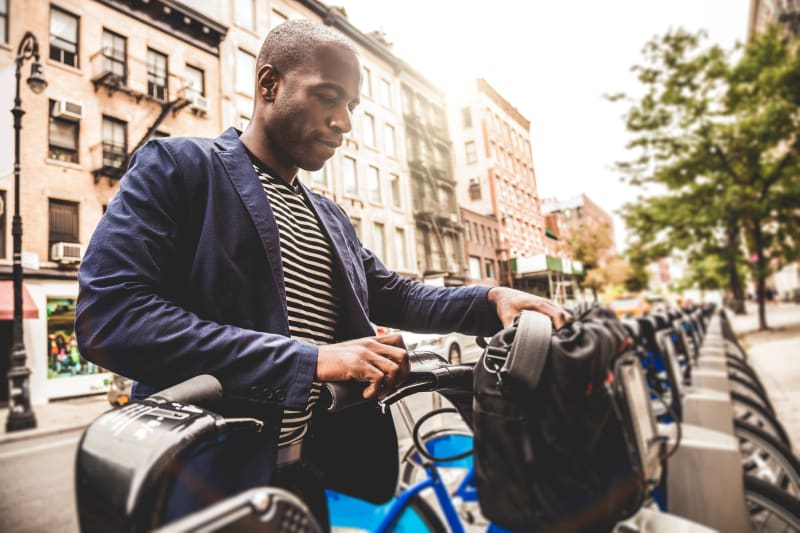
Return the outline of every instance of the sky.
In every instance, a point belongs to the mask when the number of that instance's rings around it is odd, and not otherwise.
[[[703,29],[708,33],[707,44],[718,44],[729,50],[746,39],[750,0],[489,0],[329,0],[328,4],[345,6],[350,21],[364,33],[380,28],[393,45],[393,52],[444,90],[451,93],[471,79],[483,77],[531,122],[531,142],[539,196],[565,198],[582,192],[612,214],[625,203],[635,201],[641,190],[622,184],[613,162],[632,158],[625,148],[628,138],[623,119],[628,105],[608,102],[602,95],[623,92],[636,95],[641,89],[630,68],[642,60],[641,50],[647,41],[679,27],[692,31]],[[614,215],[617,246],[624,248],[625,234],[621,219]]]

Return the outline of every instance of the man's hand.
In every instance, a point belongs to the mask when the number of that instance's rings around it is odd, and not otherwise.
[[[547,299],[517,290],[505,287],[493,287],[487,294],[488,301],[493,305],[503,326],[508,327],[512,324],[515,317],[523,310],[529,310],[539,312],[551,318],[554,328],[558,329],[571,319],[570,315],[558,305]]]
[[[410,363],[401,334],[390,334],[381,336],[369,337],[333,344],[319,346],[316,373],[316,379],[323,382],[332,381],[343,381],[351,379],[369,383],[363,393],[365,399],[377,396],[381,399],[391,392],[404,381],[410,371]]]

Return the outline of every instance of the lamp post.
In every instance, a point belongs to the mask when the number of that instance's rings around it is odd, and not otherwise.
[[[20,141],[21,119],[24,113],[21,106],[20,91],[21,70],[25,61],[34,58],[27,84],[34,93],[40,94],[47,86],[39,56],[38,42],[33,32],[26,32],[19,44],[15,61],[16,65],[16,89],[14,107],[11,111],[14,118],[15,144],[14,177],[14,212],[12,224],[13,250],[13,290],[14,304],[13,327],[13,342],[10,360],[10,369],[8,373],[9,385],[9,410],[6,426],[7,432],[36,427],[36,419],[31,407],[29,382],[30,370],[25,366],[26,356],[23,335],[22,281],[23,275],[21,259],[22,225],[20,214]]]

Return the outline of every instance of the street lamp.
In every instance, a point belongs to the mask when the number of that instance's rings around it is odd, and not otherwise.
[[[14,118],[15,144],[14,177],[14,212],[12,224],[13,250],[13,290],[14,304],[13,327],[13,342],[8,373],[9,387],[9,410],[6,426],[7,432],[36,427],[36,419],[31,407],[29,382],[30,370],[25,366],[26,358],[23,336],[22,280],[23,276],[21,261],[22,224],[20,214],[20,141],[21,119],[24,113],[21,106],[20,91],[21,70],[25,61],[34,58],[27,84],[34,93],[40,94],[47,86],[39,56],[38,42],[33,32],[26,32],[19,44],[16,59],[16,89],[14,107],[11,111]]]

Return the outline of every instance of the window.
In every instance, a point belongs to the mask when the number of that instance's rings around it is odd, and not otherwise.
[[[235,88],[236,92],[250,96],[254,96],[255,82],[255,71],[256,59],[254,55],[241,49],[237,49],[236,60],[236,73]]]
[[[469,274],[470,278],[475,279],[481,279],[481,265],[480,258],[475,256],[469,256],[468,265],[469,263]]]
[[[78,68],[78,52],[79,18],[69,13],[54,6],[51,6],[50,23],[50,59],[74,67]]]
[[[472,201],[476,201],[481,200],[482,196],[482,190],[481,183],[479,178],[471,178],[468,185],[469,199]]]
[[[327,179],[326,166],[323,166],[322,168],[316,171],[310,172],[312,184],[318,187],[327,188],[328,184]]]
[[[379,85],[380,100],[381,104],[387,107],[391,108],[392,104],[392,100],[391,87],[390,83],[385,79],[381,78]]]
[[[368,113],[364,113],[363,125],[364,141],[367,146],[374,148],[376,144],[375,133],[375,120],[373,116]]]
[[[465,141],[465,146],[466,160],[467,164],[473,164],[477,162],[477,158],[476,145],[474,141]]]
[[[205,96],[204,71],[198,68],[187,64],[185,69],[186,85],[186,97],[191,98],[197,96]]]
[[[8,0],[0,0],[0,42],[4,43],[8,43]],[[4,254],[0,257],[5,257],[4,252],[4,246],[2,251],[1,249],[0,252]]]
[[[380,183],[380,176],[379,169],[371,164],[368,168],[368,177],[369,197],[370,201],[381,203],[382,201],[382,197]]]
[[[463,128],[472,128],[472,118],[471,111],[469,107],[465,107],[461,109],[461,113],[462,123]]]
[[[167,82],[168,77],[167,62],[167,56],[152,49],[148,49],[147,56],[148,94],[151,98],[164,101],[168,99]]]
[[[112,117],[104,116],[102,136],[103,141],[103,167],[109,167],[119,169],[123,168],[127,159],[127,123]]]
[[[356,167],[356,162],[353,158],[345,156],[343,159],[343,173],[344,195],[357,196],[358,192],[357,174]]]
[[[495,277],[495,264],[494,260],[488,259],[486,260],[485,261],[485,277],[494,279]]]
[[[386,255],[385,240],[385,228],[383,223],[377,222],[373,222],[373,253],[384,263],[386,263],[385,259]]]
[[[395,128],[392,126],[387,124],[384,129],[385,137],[384,141],[385,145],[385,152],[387,156],[394,157],[396,153]]]
[[[288,17],[282,13],[273,9],[271,13],[270,25],[271,23],[270,29],[271,29],[287,21]]]
[[[372,97],[371,76],[371,71],[366,67],[362,67],[362,79],[361,94],[365,96]]]
[[[465,233],[464,233],[466,242],[470,242],[471,241],[471,237],[470,224],[468,221],[465,221],[464,226]]]
[[[395,258],[396,268],[401,269],[405,269],[408,264],[407,257],[406,234],[404,229],[400,228],[395,228]]]
[[[389,178],[390,182],[391,198],[392,206],[396,208],[402,208],[402,195],[401,188],[400,179],[399,175],[395,174],[390,174]]]
[[[6,191],[2,190],[4,191],[0,191],[0,258],[6,258],[6,205],[7,207],[6,198]]]
[[[401,96],[403,112],[409,114],[414,113],[413,96],[411,91],[408,87],[404,86],[402,88]]]
[[[79,243],[78,228],[78,203],[61,200],[49,199],[49,235],[48,250],[52,253],[52,244],[59,242]],[[50,260],[52,260],[52,255],[50,255]]]
[[[123,84],[127,83],[127,38],[105,29],[103,31],[103,73],[110,73]]]
[[[255,30],[254,0],[236,0],[235,5],[235,24],[241,27],[251,30]]]
[[[57,108],[57,102],[54,100],[50,100],[49,136],[48,158],[56,160],[74,163],[78,163],[79,159],[78,152],[79,126],[79,122],[66,119],[54,116]]]

